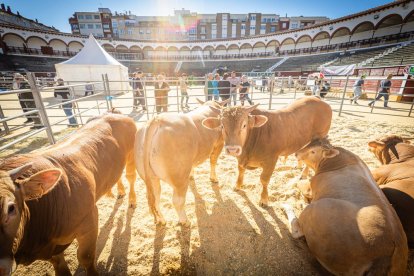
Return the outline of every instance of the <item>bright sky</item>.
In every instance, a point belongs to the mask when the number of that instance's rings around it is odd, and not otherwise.
[[[64,32],[70,32],[70,27],[67,19],[76,11],[97,11],[98,7],[110,8],[112,12],[116,11],[121,12],[130,11],[134,14],[139,15],[172,15],[174,9],[179,9],[184,8],[199,13],[216,13],[220,12],[239,13],[259,12],[264,13],[274,13],[285,16],[286,12],[288,16],[327,16],[332,19],[371,8],[391,2],[391,0],[319,0],[315,1],[305,0],[224,0],[125,0],[2,0],[0,2],[10,6],[14,12],[19,11],[21,15],[33,19],[37,18],[40,22],[50,26],[53,26]]]

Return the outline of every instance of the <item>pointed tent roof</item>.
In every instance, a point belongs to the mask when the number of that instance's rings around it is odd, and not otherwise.
[[[59,64],[87,65],[118,65],[126,67],[120,63],[103,49],[95,39],[91,33],[89,39],[79,53],[70,59]]]

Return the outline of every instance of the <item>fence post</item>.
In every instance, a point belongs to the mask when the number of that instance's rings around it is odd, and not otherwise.
[[[371,108],[371,112],[369,113],[373,113],[373,111],[375,104],[375,99],[376,99],[379,92],[380,82],[380,80],[377,80],[377,85],[376,92],[374,96],[374,101],[370,108]]]
[[[7,121],[6,121],[2,123],[5,130],[5,133],[8,134],[10,133],[9,127],[8,126]],[[0,105],[0,119],[6,118],[5,117],[3,111]]]
[[[147,117],[147,121],[149,121],[149,110],[148,101],[147,94],[146,83],[146,79],[144,78],[142,78],[144,98],[146,110]]]
[[[31,88],[32,93],[37,110],[38,108],[38,113],[44,126],[46,127],[46,131],[48,138],[50,144],[55,144],[55,140],[54,137],[48,117],[44,106],[40,92],[36,84],[36,82],[34,74],[29,72],[28,74],[27,72],[28,81]]]
[[[409,112],[408,117],[411,117],[411,115],[414,105],[414,99],[412,99],[412,102],[411,107]]]
[[[349,79],[349,75],[347,75],[346,81],[342,97],[340,108],[338,116],[341,116],[342,111],[345,97],[348,84]]]
[[[107,110],[110,110],[108,95],[107,89],[106,87],[105,76],[106,75],[102,74],[102,81],[104,93],[104,98],[106,102],[107,108]]]
[[[176,87],[176,92],[177,102],[176,100],[177,104],[177,110],[179,114],[180,111],[180,106],[179,91],[179,84],[180,84],[179,80],[177,80]],[[182,110],[183,112],[185,111],[183,110]]]
[[[273,94],[275,83],[275,78],[276,77],[272,76],[270,82],[271,86],[270,84],[270,91],[269,104],[269,108],[267,109],[271,110],[272,106],[272,102]]]
[[[110,88],[108,76],[107,74],[104,75],[106,86],[107,92],[109,103],[110,110],[112,110],[113,107],[112,102],[112,98]]]

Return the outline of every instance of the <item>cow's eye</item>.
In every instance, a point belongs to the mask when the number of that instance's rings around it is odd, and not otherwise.
[[[245,129],[246,128],[246,124],[243,124],[242,127],[242,129]]]
[[[15,204],[10,204],[8,207],[8,215],[14,215],[16,211],[16,209]]]
[[[315,151],[312,150],[311,153],[314,154],[315,154]]]

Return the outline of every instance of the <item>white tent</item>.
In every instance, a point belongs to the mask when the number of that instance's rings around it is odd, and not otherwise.
[[[77,55],[66,61],[55,65],[57,76],[70,84],[93,82],[102,82],[102,74],[107,74],[108,76],[110,93],[115,94],[132,90],[128,81],[128,68],[117,61],[102,48],[91,34],[88,40],[83,48]],[[82,86],[74,88],[75,94],[79,96],[84,95],[85,91],[85,86]],[[94,84],[94,88],[96,92],[103,91],[103,84]]]

